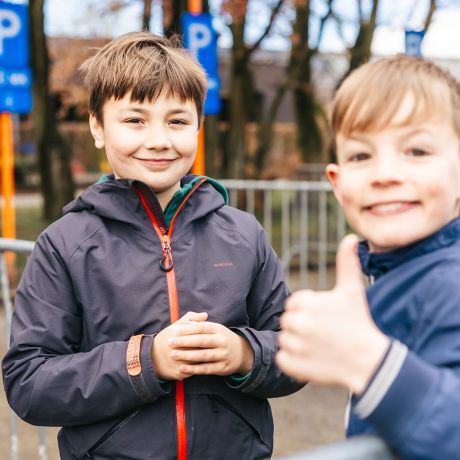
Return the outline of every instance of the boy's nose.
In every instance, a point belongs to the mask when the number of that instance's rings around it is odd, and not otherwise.
[[[373,183],[380,185],[385,185],[393,183],[398,183],[402,181],[404,172],[403,171],[403,165],[399,164],[396,158],[391,155],[383,155],[375,161],[372,175]]]
[[[146,132],[146,136],[142,145],[147,149],[162,150],[169,149],[172,147],[172,143],[165,129],[161,127],[152,127]]]

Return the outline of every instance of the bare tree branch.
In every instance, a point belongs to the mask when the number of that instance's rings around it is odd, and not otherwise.
[[[361,23],[365,20],[364,17],[362,2],[362,0],[357,0],[357,7],[358,11],[359,21]]]
[[[430,5],[428,13],[425,20],[424,29],[425,33],[427,31],[432,21],[433,16],[436,10],[437,6],[436,0],[430,0]]]
[[[333,12],[332,5],[334,1],[335,0],[327,0],[327,3],[328,9],[325,15],[321,18],[320,23],[318,34],[317,42],[315,47],[312,51],[315,53],[318,51],[322,38],[325,26],[328,20],[333,16]]]
[[[249,55],[255,51],[260,45],[261,43],[269,33],[273,25],[274,21],[280,10],[284,2],[284,0],[279,0],[275,7],[273,8],[269,22],[264,32],[263,33],[255,43],[249,48],[247,52]]]

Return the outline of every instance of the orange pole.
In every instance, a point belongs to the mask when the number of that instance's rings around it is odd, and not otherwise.
[[[196,155],[195,160],[192,167],[192,173],[198,175],[205,175],[205,164],[204,141],[204,122],[199,131],[198,138],[198,142]],[[200,14],[202,11],[202,0],[188,0],[188,9],[191,14]]]
[[[188,0],[188,8],[190,13],[194,14],[198,14],[202,12],[202,0]]]
[[[198,134],[198,141],[196,155],[195,160],[192,167],[192,173],[198,175],[205,175],[205,166],[204,143],[204,128],[202,125]]]
[[[14,194],[14,167],[13,144],[13,131],[11,113],[2,112],[0,116],[1,167],[1,176],[2,182],[1,187],[3,199],[2,218],[2,237],[15,238],[16,236],[15,210],[13,202]]]

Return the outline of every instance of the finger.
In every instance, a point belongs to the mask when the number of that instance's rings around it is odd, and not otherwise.
[[[172,348],[214,348],[220,345],[219,335],[218,337],[217,334],[192,334],[188,335],[168,338],[168,345]]]
[[[179,324],[186,323],[190,321],[198,321],[196,322],[206,321],[209,315],[205,312],[195,312],[189,311],[191,312],[188,312],[179,319],[176,323]]]
[[[278,337],[278,343],[281,350],[290,354],[293,355],[303,356],[308,354],[308,337],[304,337],[298,334],[283,331]]]
[[[306,304],[305,302],[308,298],[314,291],[310,290],[300,290],[295,292],[286,300],[285,305],[285,310],[290,311],[302,309]]]
[[[345,237],[341,242],[338,249],[336,259],[336,288],[350,290],[354,290],[364,291],[365,287],[363,282],[361,266],[358,255],[358,239],[356,235],[350,234]]]
[[[179,350],[172,350],[170,353],[171,358],[177,361],[181,361],[186,364],[189,363],[207,363],[216,362],[222,359],[223,353],[216,349],[211,349],[185,350],[181,349]]]
[[[315,306],[319,304],[317,300],[314,304],[315,299],[312,296],[308,304],[304,305],[304,309],[300,311],[295,310],[286,312],[282,315],[280,321],[280,325],[282,330],[301,335],[305,333],[313,327],[314,321],[315,310],[307,305],[311,305]]]
[[[275,360],[276,364],[283,372],[292,378],[300,382],[307,382],[310,378],[309,373],[304,361],[293,356],[289,353],[280,350],[276,355]]]
[[[217,333],[221,326],[215,323],[209,322],[203,321],[205,322],[189,322],[181,324],[176,331],[176,336],[184,336],[198,334],[213,334]]]
[[[220,362],[214,362],[216,363],[194,364],[181,364],[179,367],[180,372],[191,375],[226,375],[225,369],[224,365]]]

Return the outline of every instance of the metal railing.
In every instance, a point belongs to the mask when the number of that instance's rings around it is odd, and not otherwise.
[[[34,246],[34,242],[30,241],[17,240],[4,238],[0,238],[0,269],[1,291],[1,297],[4,308],[4,313],[6,349],[9,348],[11,324],[12,308],[11,292],[8,273],[7,254],[4,252],[22,253],[29,254],[32,250]],[[10,460],[19,460],[19,448],[17,424],[17,417],[10,407],[9,410],[10,440]],[[38,427],[38,458],[41,460],[47,460],[48,456],[45,439],[45,429],[42,427]]]
[[[288,282],[292,289],[304,288],[325,289],[331,285],[335,258],[335,252],[339,242],[345,234],[346,226],[344,215],[332,192],[330,184],[326,181],[309,182],[301,181],[218,180],[229,192],[229,204],[255,215],[264,227],[272,244],[284,265]]]

